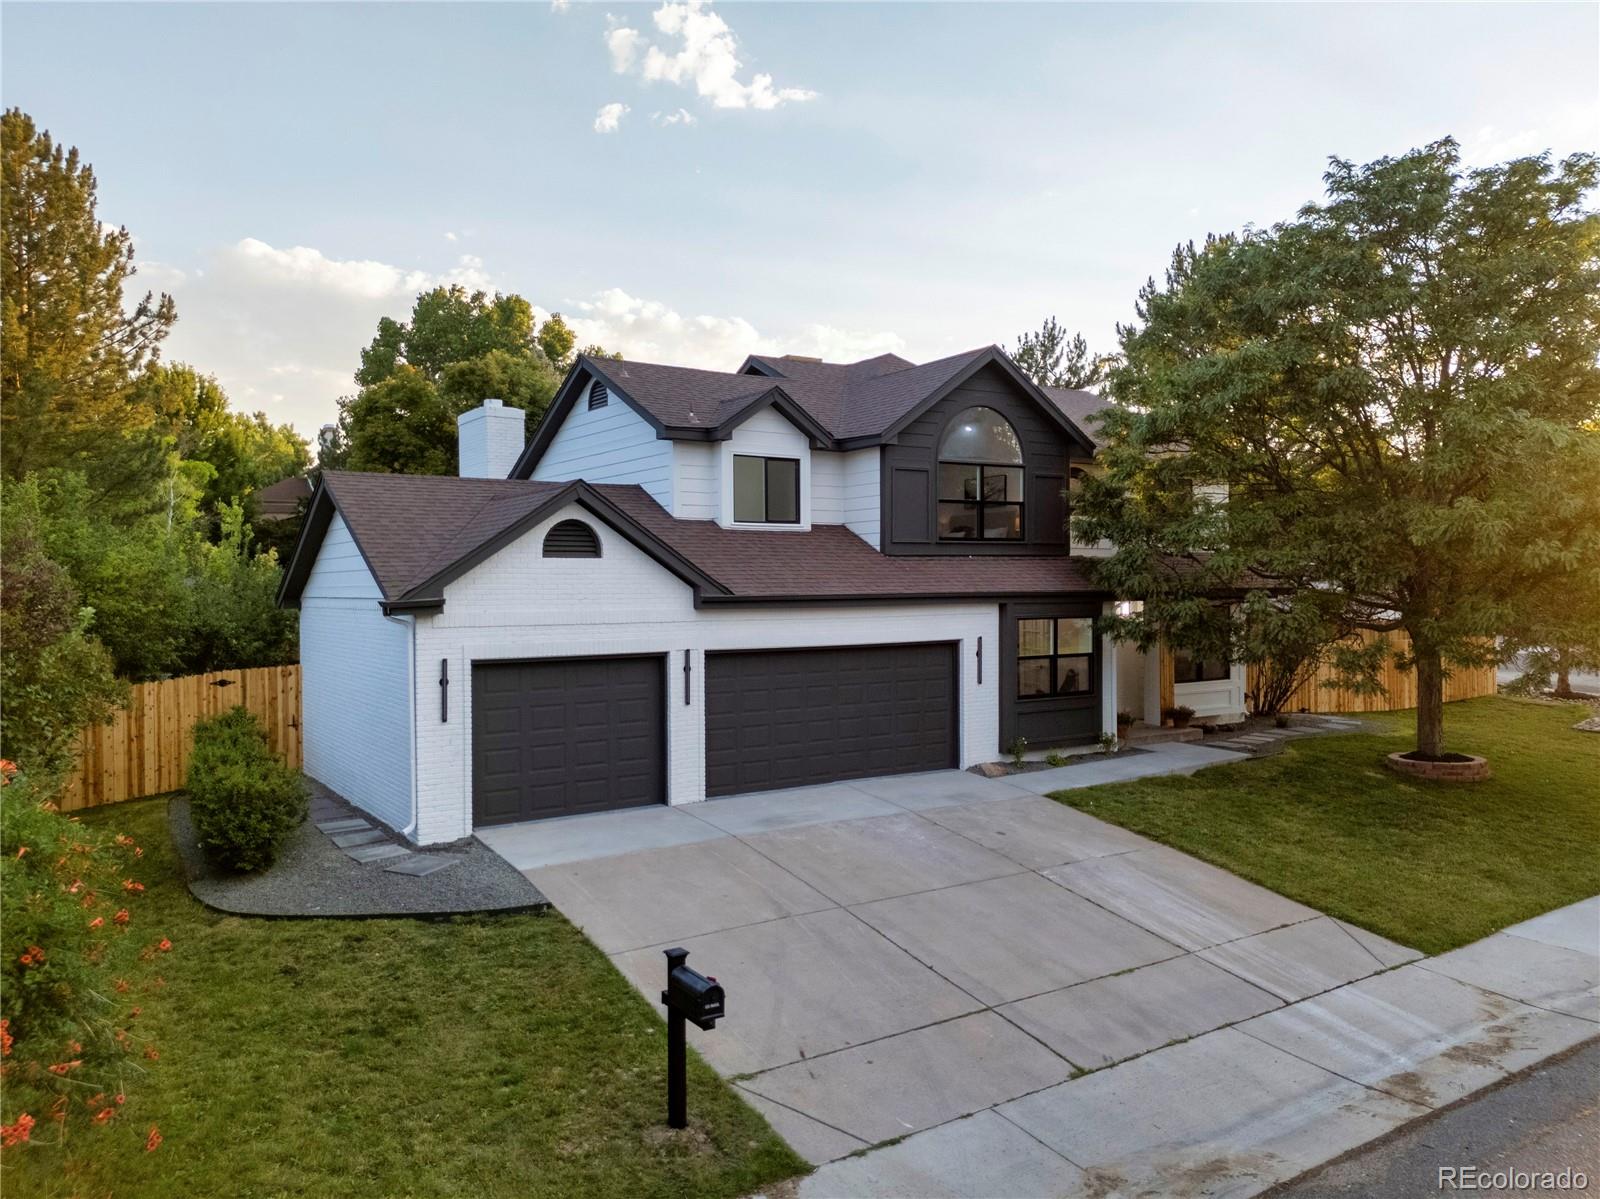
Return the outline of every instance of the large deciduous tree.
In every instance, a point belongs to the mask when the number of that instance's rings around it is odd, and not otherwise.
[[[1328,197],[1287,222],[1178,249],[1163,283],[1142,289],[1136,323],[1119,331],[1125,361],[1112,380],[1120,404],[1103,419],[1105,475],[1086,482],[1076,510],[1077,535],[1116,542],[1101,577],[1120,593],[1147,596],[1146,608],[1115,631],[1138,639],[1227,640],[1230,616],[1213,598],[1251,573],[1274,586],[1279,602],[1249,605],[1261,617],[1324,618],[1331,635],[1346,629],[1403,630],[1419,693],[1416,754],[1442,753],[1444,676],[1449,667],[1483,663],[1495,655],[1493,640],[1564,597],[1600,592],[1600,218],[1587,206],[1598,176],[1595,156],[1530,157],[1483,169],[1463,169],[1455,141],[1448,140],[1362,166],[1335,158],[1325,176]],[[1336,662],[1347,676],[1373,675],[1383,650],[1339,650]]]
[[[3,250],[0,263],[0,467],[8,480],[28,471],[97,461],[96,486],[105,491],[112,483],[142,486],[161,468],[144,433],[153,419],[129,385],[153,355],[176,317],[171,297],[147,293],[131,310],[124,305],[124,288],[134,274],[132,241],[127,229],[102,226],[96,211],[96,176],[75,150],[62,147],[20,110],[11,108],[0,119],[0,159],[3,163],[0,209]],[[145,466],[132,468],[118,458],[132,458]]]
[[[1037,385],[1079,390],[1096,388],[1106,382],[1113,359],[1107,356],[1092,354],[1082,333],[1069,335],[1053,315],[1046,319],[1038,331],[1021,334],[1010,356]]]
[[[435,288],[418,296],[409,322],[382,319],[372,343],[363,351],[355,380],[362,390],[340,402],[341,412],[334,443],[320,455],[324,466],[395,473],[451,474],[456,468],[456,416],[492,397],[528,412],[530,426],[542,415],[560,383],[560,372],[570,365],[575,337],[558,314],[537,323],[531,303],[516,294],[494,295],[455,286]]]

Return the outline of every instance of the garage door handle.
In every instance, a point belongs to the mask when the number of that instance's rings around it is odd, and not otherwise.
[[[449,684],[448,671],[448,659],[442,657],[439,682],[441,699],[441,714],[440,718],[442,723],[448,721],[448,688]]]

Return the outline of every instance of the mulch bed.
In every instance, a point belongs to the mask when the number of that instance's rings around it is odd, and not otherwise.
[[[173,843],[183,865],[190,891],[205,905],[230,914],[287,917],[347,917],[426,916],[539,909],[550,906],[543,894],[516,869],[481,842],[471,838],[425,854],[437,853],[460,859],[422,878],[385,870],[394,860],[364,863],[352,860],[308,819],[291,836],[274,865],[261,873],[241,875],[220,871],[208,861],[196,841],[186,797],[178,796],[168,802],[168,821]]]

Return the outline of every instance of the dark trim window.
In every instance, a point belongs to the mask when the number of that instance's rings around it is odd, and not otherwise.
[[[800,523],[800,461],[796,459],[735,455],[733,459],[733,492],[734,522],[739,523]]]
[[[997,410],[982,406],[966,409],[952,421],[940,443],[938,474],[938,535],[941,540],[1021,540],[1024,534],[1024,476],[1022,448],[1014,428]]]
[[[1093,619],[1086,617],[1024,619],[1018,621],[1018,699],[1030,699],[1092,694],[1093,689]]]
[[[1175,651],[1173,657],[1174,683],[1186,683],[1228,680],[1231,673],[1231,664],[1224,658],[1204,658],[1193,655],[1185,651]]]
[[[597,379],[592,382],[588,395],[588,410],[594,410],[608,406],[609,392],[605,383]]]

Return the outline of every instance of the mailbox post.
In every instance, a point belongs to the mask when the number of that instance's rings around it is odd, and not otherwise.
[[[668,1010],[668,1126],[675,1129],[687,1127],[686,1096],[686,1022],[693,1021],[699,1028],[710,1030],[725,1013],[724,990],[715,978],[702,975],[685,964],[689,952],[681,947],[664,950],[667,961],[667,989],[662,992],[661,1000]]]

